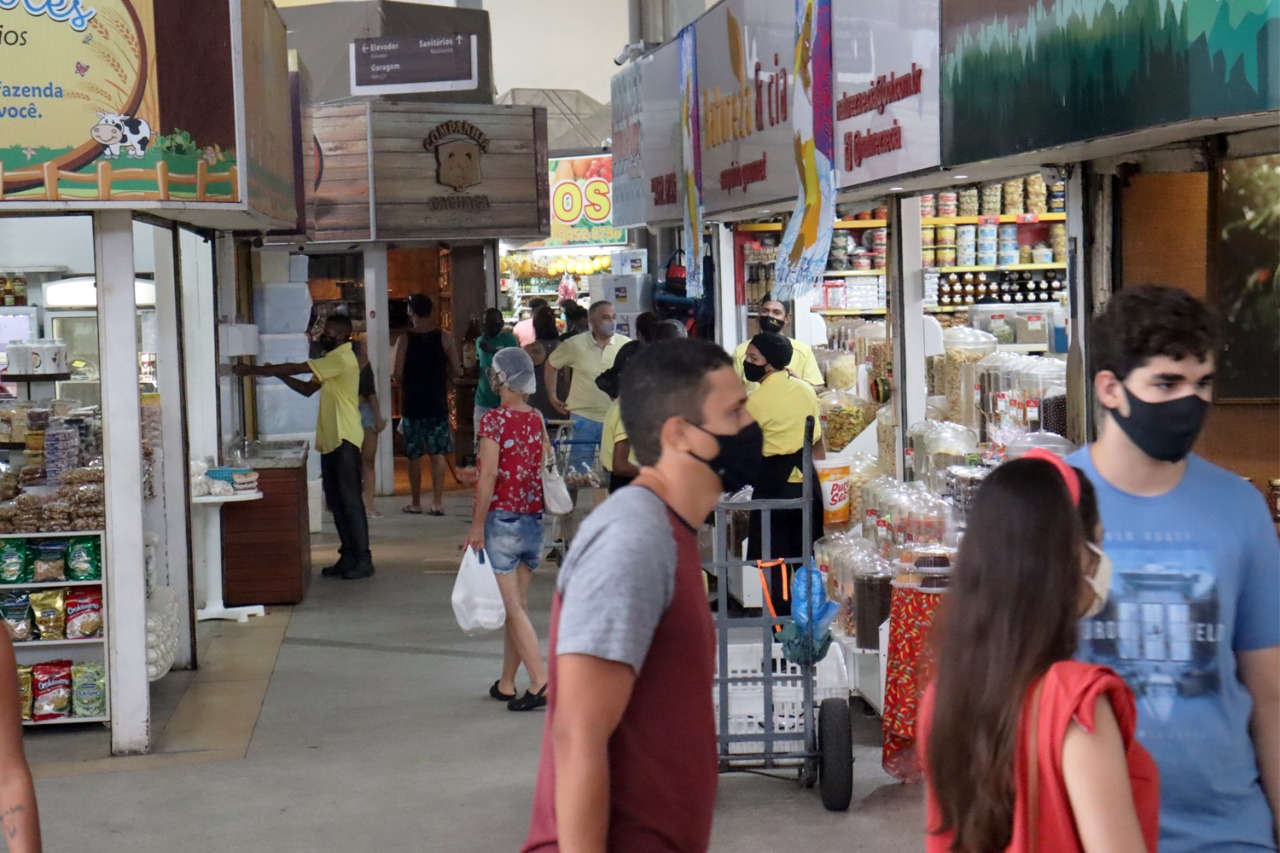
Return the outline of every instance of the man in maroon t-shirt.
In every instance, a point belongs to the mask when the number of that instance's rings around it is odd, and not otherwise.
[[[715,642],[712,619],[706,602],[696,531],[723,493],[751,484],[762,457],[763,435],[745,407],[746,394],[727,354],[713,344],[696,340],[673,340],[651,345],[628,364],[621,381],[622,418],[642,471],[638,478],[606,501],[586,520],[560,573],[552,609],[549,705],[529,835],[523,851],[705,851],[709,845],[718,771],[712,700]]]

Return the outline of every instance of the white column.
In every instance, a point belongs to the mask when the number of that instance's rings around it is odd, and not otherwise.
[[[383,417],[389,421],[391,417],[391,369],[389,353],[388,285],[388,268],[387,247],[383,244],[371,244],[364,249],[364,276],[366,307],[366,320],[368,356],[374,373],[377,393]],[[394,494],[393,437],[388,433],[380,437],[375,465],[375,493],[381,495]]]
[[[716,282],[704,282],[704,287],[715,287],[717,336],[722,347],[731,354],[743,339],[742,314],[746,309],[736,303],[736,269],[733,231],[731,227],[717,223]],[[686,259],[687,264],[701,261]]]
[[[128,210],[94,213],[94,232],[104,449],[107,466],[106,495],[106,583],[109,611],[108,650],[111,680],[112,753],[117,754],[142,753],[150,749],[150,712],[146,657],[146,607],[143,538],[140,426],[132,221]]]
[[[176,669],[189,669],[193,664],[190,561],[189,557],[187,500],[189,492],[187,476],[186,431],[183,381],[181,313],[178,309],[180,295],[174,256],[176,236],[171,230],[153,229],[155,267],[157,323],[161,333],[158,337],[157,374],[162,403],[163,443],[165,462],[161,493],[165,506],[164,541],[168,571],[167,585],[174,589],[178,600],[179,644],[174,663]]]
[[[924,345],[923,273],[921,243],[921,220],[919,199],[913,196],[908,198],[898,197],[892,207],[891,234],[894,250],[890,256],[888,284],[893,336],[893,404],[898,422],[895,467],[901,479],[903,471],[903,441],[907,427],[926,418],[927,378]]]

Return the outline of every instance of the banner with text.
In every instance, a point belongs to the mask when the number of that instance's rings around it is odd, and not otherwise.
[[[549,160],[551,204],[551,234],[548,239],[533,245],[544,246],[606,245],[626,243],[627,229],[614,227],[612,223],[613,208],[612,185],[613,168],[611,155],[571,157]]]
[[[638,60],[615,74],[611,80],[612,145],[613,175],[612,189],[614,206],[613,221],[628,226],[642,226],[646,223],[645,212],[645,193],[642,151],[642,123],[643,107],[642,94],[643,60]]]
[[[785,301],[805,295],[821,282],[825,270],[834,228],[836,187],[832,106],[831,25],[831,0],[796,0],[796,28],[795,69],[792,105],[795,157],[799,180],[797,203],[777,253],[774,296]]]
[[[872,183],[939,166],[941,157],[939,50],[939,0],[914,0],[910,3],[888,5],[879,0],[833,0],[833,16],[838,182],[841,189]]]
[[[686,295],[698,299],[703,295],[704,284],[702,280],[702,224],[703,202],[702,197],[700,119],[697,43],[695,25],[688,25],[678,35],[680,83],[682,98],[681,124],[682,128],[681,199],[683,207],[683,243],[686,271]]]

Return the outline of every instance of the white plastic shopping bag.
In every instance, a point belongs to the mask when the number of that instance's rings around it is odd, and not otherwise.
[[[553,460],[544,465],[542,472],[542,479],[544,503],[544,509],[551,514],[560,516],[567,515],[573,512],[574,504],[562,475],[557,469]]]
[[[472,635],[493,631],[504,626],[506,612],[496,578],[489,565],[487,555],[468,547],[465,551],[452,594],[452,604],[458,624],[465,633]]]

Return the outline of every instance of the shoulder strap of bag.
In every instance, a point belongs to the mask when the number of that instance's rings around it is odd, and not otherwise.
[[[1027,722],[1026,748],[1027,758],[1027,790],[1028,849],[1029,853],[1036,853],[1038,839],[1038,810],[1039,788],[1038,765],[1038,730],[1040,719],[1040,705],[1044,682],[1043,677],[1037,685],[1034,692]]]
[[[542,433],[544,453],[543,462],[544,467],[550,465],[554,465],[555,460],[554,455],[554,448],[550,439],[545,420],[542,420]]]

